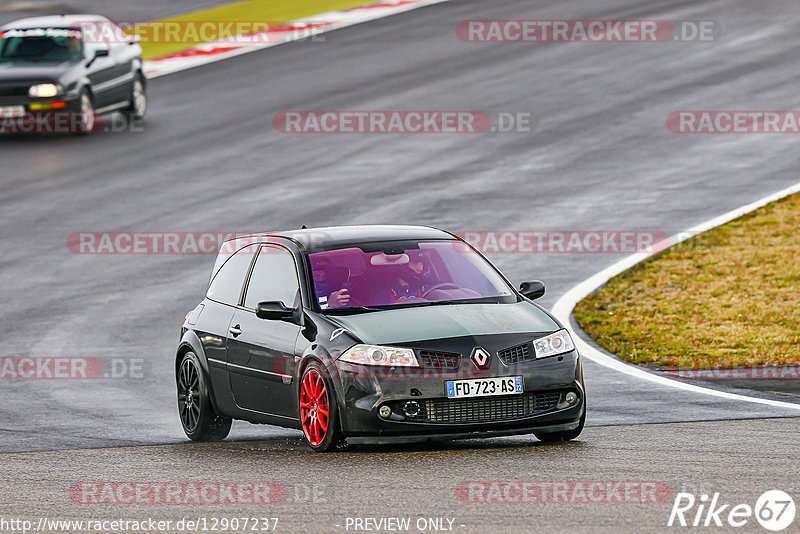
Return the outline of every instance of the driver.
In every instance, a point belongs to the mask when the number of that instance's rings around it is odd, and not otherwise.
[[[348,289],[342,287],[349,273],[349,269],[346,267],[335,266],[330,260],[324,259],[318,261],[312,268],[315,289],[319,305],[321,309],[339,308],[348,306],[350,301],[350,297]]]
[[[81,40],[75,37],[67,38],[67,48],[69,51],[71,57],[79,57],[81,50]]]

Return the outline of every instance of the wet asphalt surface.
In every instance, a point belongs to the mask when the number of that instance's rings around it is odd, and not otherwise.
[[[624,509],[617,506],[467,506],[454,496],[454,485],[468,479],[600,480],[657,479],[673,484],[716,484],[742,499],[774,486],[791,492],[796,468],[798,419],[756,420],[797,414],[791,411],[692,394],[643,382],[585,362],[590,417],[580,443],[541,448],[531,436],[474,444],[355,452],[323,457],[306,453],[297,432],[236,422],[229,444],[186,446],[175,412],[171,362],[183,316],[200,300],[214,257],[207,255],[88,255],[71,253],[66,244],[71,233],[91,231],[251,231],[335,224],[419,222],[457,231],[540,230],[649,230],[671,234],[797,182],[798,155],[792,135],[693,136],[672,134],[664,123],[669,112],[685,109],[796,109],[800,8],[792,2],[609,1],[596,2],[455,1],[327,34],[324,41],[295,43],[150,81],[151,106],[142,131],[103,132],[91,137],[5,138],[0,140],[0,336],[3,356],[88,356],[142,366],[135,376],[90,380],[4,380],[0,392],[0,452],[14,452],[142,445],[146,448],[4,456],[4,489],[15,494],[7,515],[27,515],[46,507],[77,511],[63,496],[63,485],[93,477],[105,480],[266,479],[288,484],[323,479],[332,496],[324,506],[278,506],[292,530],[332,531],[344,515],[429,514],[457,516],[466,532],[490,528],[520,532],[533,523],[546,531],[607,528],[610,532],[664,526],[670,504]],[[717,42],[638,44],[477,44],[458,41],[454,25],[466,19],[713,19],[723,30]],[[489,113],[530,111],[538,118],[533,132],[438,135],[287,135],[273,130],[272,115],[291,109],[483,110]],[[541,302],[551,306],[563,292],[621,257],[617,254],[505,254],[489,256],[513,280],[543,278],[549,290]],[[111,507],[102,513],[135,510]]]

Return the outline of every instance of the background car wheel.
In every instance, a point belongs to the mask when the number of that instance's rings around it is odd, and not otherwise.
[[[182,359],[177,374],[178,410],[183,429],[187,436],[194,441],[221,441],[229,434],[232,423],[231,418],[215,415],[208,392],[207,379],[197,357],[193,352],[187,352]]]
[[[537,439],[545,443],[560,442],[569,441],[577,438],[581,433],[584,427],[586,415],[586,409],[584,405],[584,412],[580,419],[579,426],[575,429],[569,431],[546,433],[536,433],[534,434]]]
[[[129,117],[138,120],[144,118],[147,108],[148,102],[144,80],[141,74],[137,73],[135,77],[131,91],[130,104],[125,110]]]
[[[87,89],[83,89],[81,93],[80,102],[80,114],[79,133],[83,135],[88,135],[94,132],[96,125],[96,117],[93,102],[91,95]]]
[[[331,381],[320,364],[312,361],[305,370],[301,381],[299,395],[300,417],[305,440],[313,450],[320,452],[327,452],[344,448],[344,439],[340,429],[337,404]]]

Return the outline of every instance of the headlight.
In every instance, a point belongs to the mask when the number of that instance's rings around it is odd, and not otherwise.
[[[355,364],[379,366],[418,367],[419,365],[412,349],[359,344],[352,347],[340,356],[339,360]]]
[[[533,342],[536,354],[536,358],[541,358],[566,353],[574,350],[575,346],[567,330],[564,329],[544,337],[537,339]]]
[[[40,84],[32,86],[29,90],[29,96],[33,98],[47,98],[56,96],[61,93],[61,88],[55,84],[48,83],[46,84]]]

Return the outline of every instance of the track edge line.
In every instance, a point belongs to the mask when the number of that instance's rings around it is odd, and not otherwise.
[[[586,340],[587,334],[581,329],[575,329],[570,326],[574,309],[578,302],[602,286],[612,278],[665,249],[680,243],[698,234],[715,228],[754,211],[768,204],[789,196],[800,191],[800,182],[789,187],[696,225],[689,229],[674,235],[652,246],[651,251],[632,254],[613,264],[573,287],[560,297],[552,309],[553,314],[570,330],[576,330],[580,335],[572,335],[580,354],[593,361],[604,366],[631,376],[682,390],[733,400],[737,400],[800,411],[800,404],[786,402],[726,392],[682,382],[662,376],[656,375],[642,367],[625,362],[609,352],[591,346]]]

